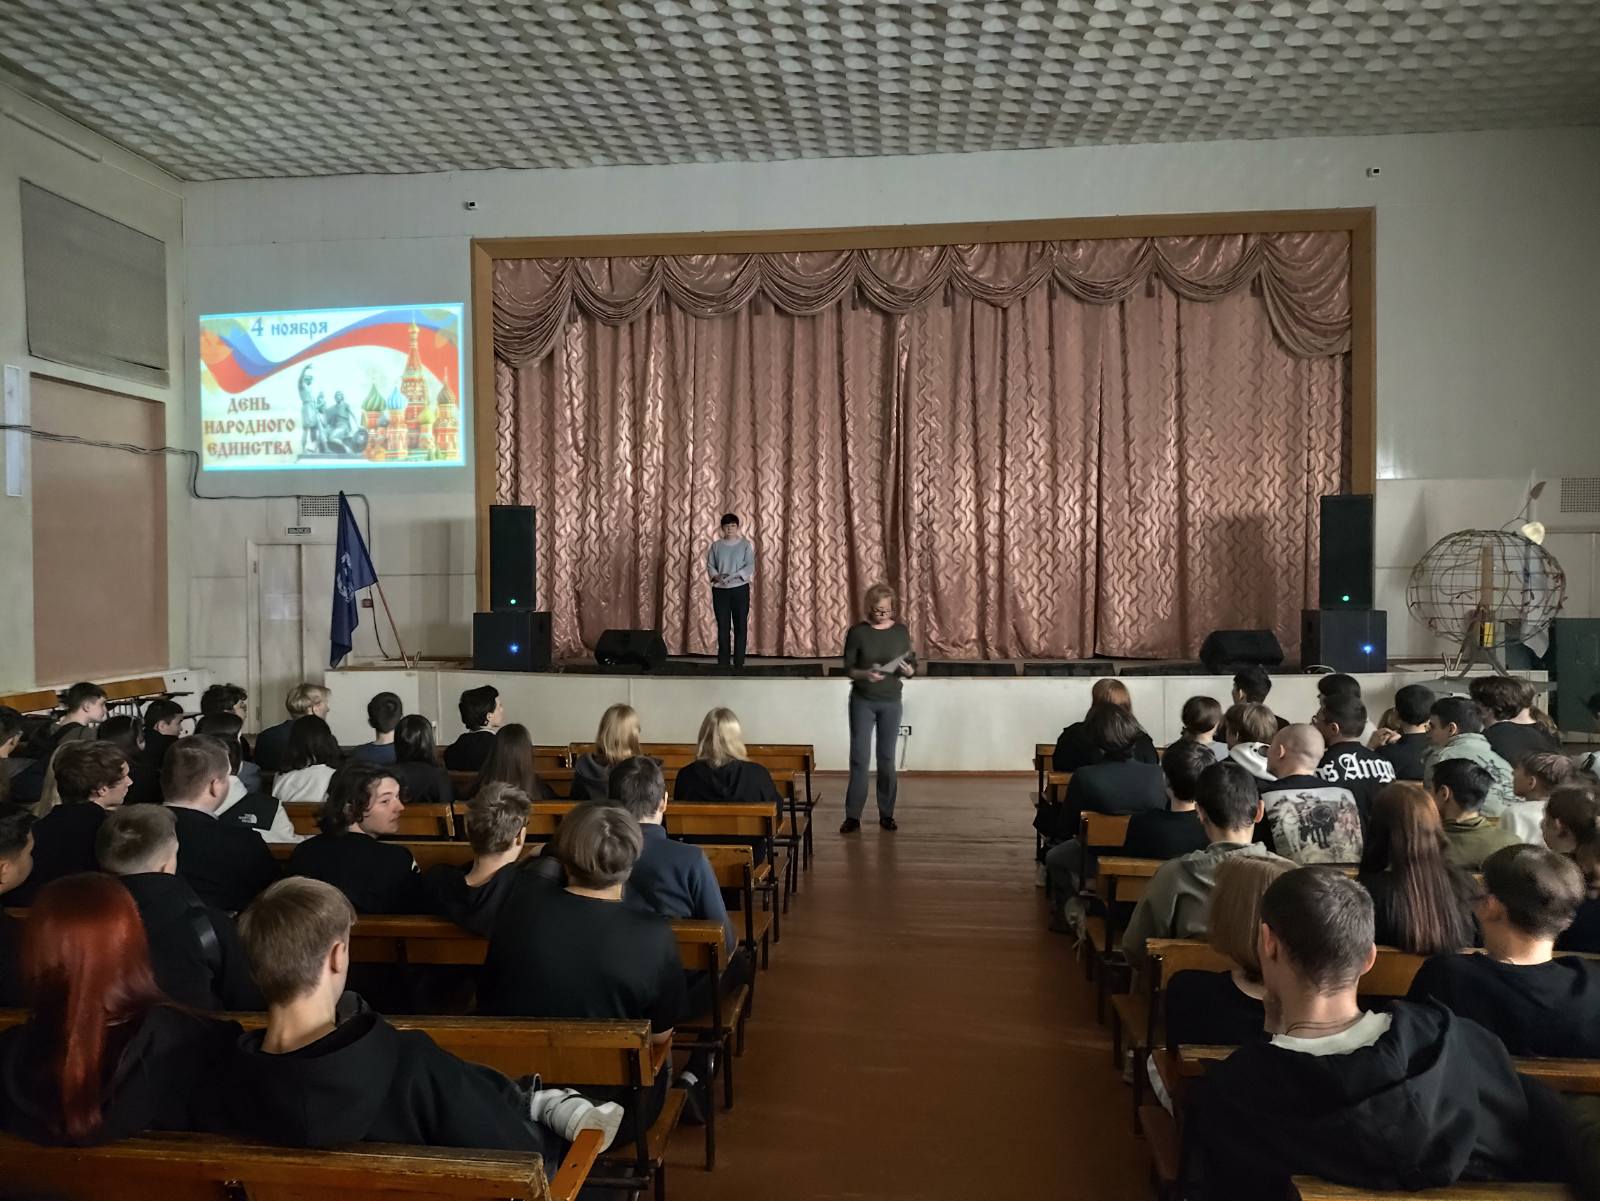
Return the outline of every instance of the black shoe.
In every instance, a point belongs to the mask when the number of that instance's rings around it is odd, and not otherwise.
[[[846,817],[839,827],[839,834],[850,834],[858,832],[861,828],[859,819]]]
[[[879,820],[879,824],[881,828],[887,831],[894,831],[898,829],[897,823],[893,817],[889,816],[881,816]]]

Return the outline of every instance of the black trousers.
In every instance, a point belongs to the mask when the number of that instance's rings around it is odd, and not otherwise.
[[[732,666],[743,668],[746,656],[748,616],[750,603],[750,586],[746,584],[735,588],[712,588],[712,597],[718,632],[718,664],[722,667]],[[730,631],[732,636],[732,653],[730,658]]]

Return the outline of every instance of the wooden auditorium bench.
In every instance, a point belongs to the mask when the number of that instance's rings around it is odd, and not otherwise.
[[[446,839],[455,837],[458,826],[452,806],[434,803],[416,803],[405,806],[400,816],[398,836],[409,839]],[[321,802],[285,802],[282,807],[291,820],[295,833],[303,835],[313,835],[319,832],[318,819]]]
[[[1502,1182],[1459,1183],[1452,1186],[1409,1192],[1371,1191],[1335,1185],[1310,1177],[1296,1177],[1292,1179],[1293,1195],[1301,1201],[1568,1201],[1573,1195],[1566,1186],[1558,1183]]]
[[[49,714],[59,707],[60,701],[59,695],[53,690],[46,689],[0,696],[0,705],[15,709],[20,714]]]
[[[546,786],[559,797],[570,797],[574,772],[570,767],[536,768],[536,774],[540,782]],[[451,783],[453,797],[457,802],[469,800],[477,791],[479,775],[476,771],[452,771],[447,772]]]
[[[534,770],[541,774],[547,771],[557,771],[569,769],[572,765],[568,748],[564,746],[535,745],[533,749]],[[436,746],[435,751],[435,761],[443,766],[446,746]]]
[[[466,1061],[491,1067],[515,1079],[537,1074],[552,1084],[619,1090],[628,1095],[629,1108],[637,1107],[671,1057],[671,1042],[655,1043],[647,1021],[569,1021],[523,1018],[443,1016],[404,1016],[386,1018],[396,1029],[425,1031],[441,1048]],[[628,1145],[619,1142],[601,1160],[607,1166],[588,1182],[612,1181],[618,1187],[642,1187],[659,1178],[665,1146],[681,1116],[684,1100],[683,1090],[670,1089],[664,1107],[650,1128]],[[223,1015],[251,1030],[265,1025],[264,1013],[232,1013]],[[0,1010],[0,1030],[19,1023],[27,1017],[23,1010]],[[4,1190],[8,1178],[0,1177],[0,1195],[11,1195]],[[356,1195],[374,1195],[380,1190],[369,1188]],[[528,1157],[515,1157],[526,1167]]]
[[[575,1201],[596,1160],[602,1135],[587,1130],[574,1142],[553,1178],[548,1179],[541,1157],[508,1152],[369,1144],[338,1150],[285,1148],[206,1135],[178,1134],[149,1135],[97,1147],[56,1148],[40,1146],[0,1134],[3,1188],[7,1196],[46,1196],[63,1201],[211,1201],[238,1197],[256,1201],[290,1201],[341,1196],[353,1199],[382,1197],[391,1201]]]

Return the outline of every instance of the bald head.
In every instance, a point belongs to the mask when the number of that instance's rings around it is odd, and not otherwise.
[[[1271,744],[1268,759],[1269,770],[1277,778],[1311,773],[1318,765],[1326,749],[1325,737],[1311,724],[1292,724],[1277,733]]]

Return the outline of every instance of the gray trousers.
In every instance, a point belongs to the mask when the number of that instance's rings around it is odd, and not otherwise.
[[[849,760],[850,773],[845,805],[846,817],[859,819],[866,803],[868,765],[875,730],[876,736],[876,797],[880,817],[893,817],[897,790],[895,752],[902,709],[901,701],[872,701],[852,695],[849,700],[850,747]]]

